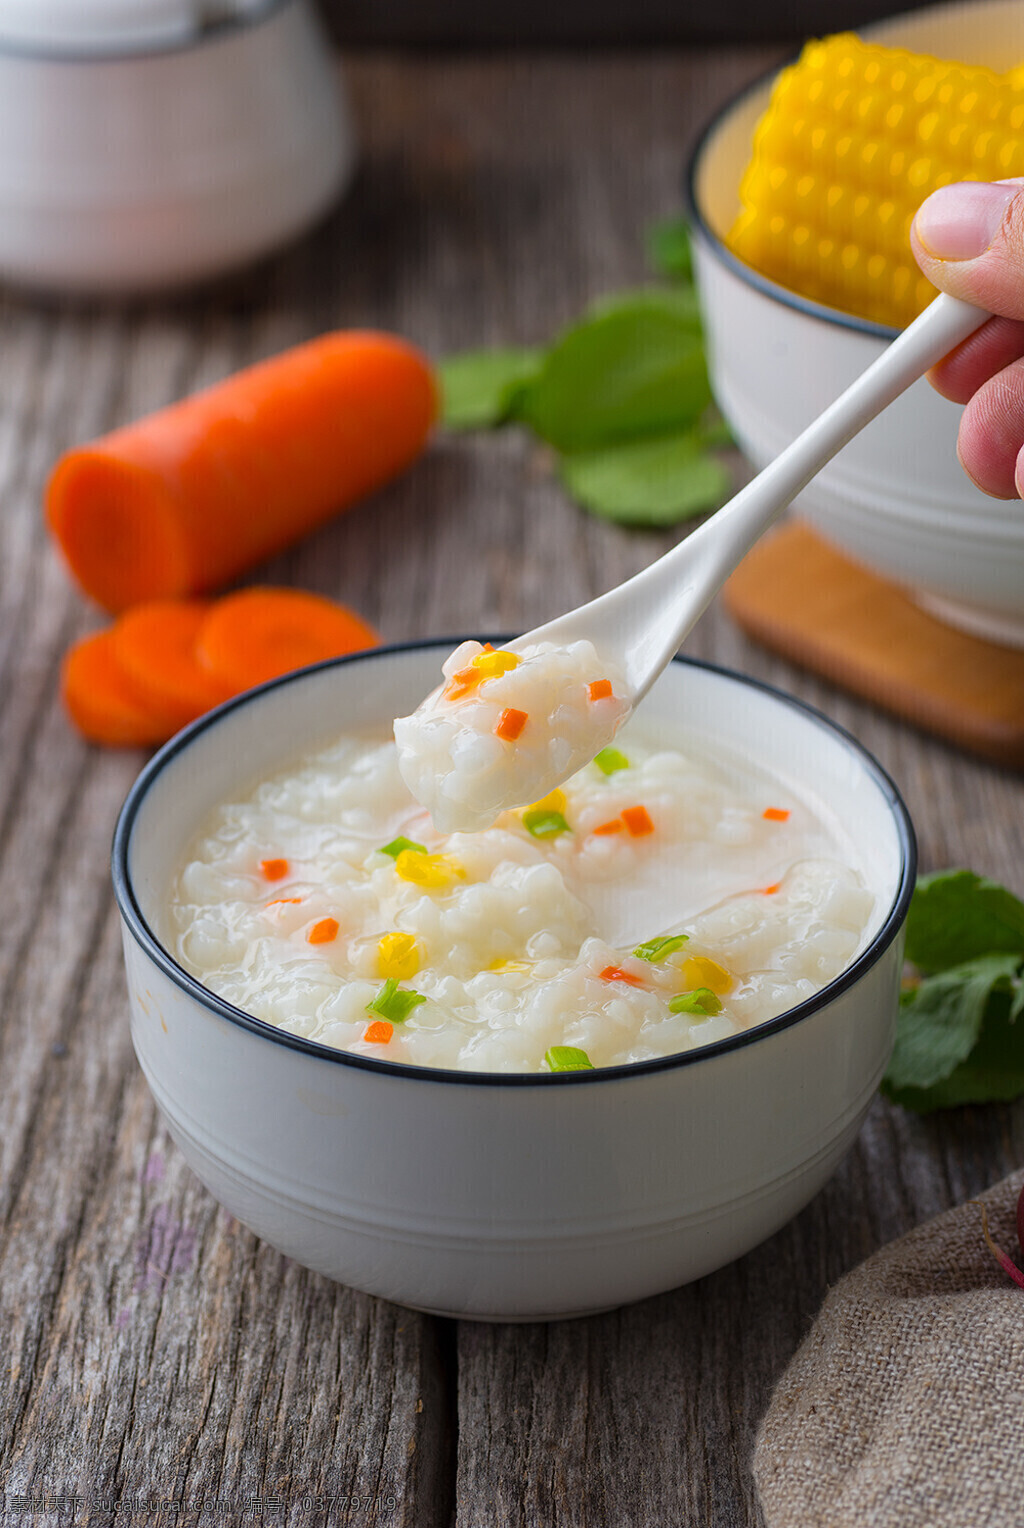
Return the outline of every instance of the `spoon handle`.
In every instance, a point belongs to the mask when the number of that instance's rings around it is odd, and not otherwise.
[[[883,409],[990,317],[985,311],[942,293],[845,391],[739,493],[671,551],[616,590],[596,599],[569,618],[592,630],[597,617],[609,649],[625,651],[637,703],[739,562],[822,467]],[[565,620],[551,624],[563,635]]]
[[[641,699],[734,568],[821,468],[879,413],[931,367],[980,327],[991,314],[942,293],[876,360],[783,451],[722,508],[665,555],[625,583],[528,634],[527,641],[551,640],[562,644],[600,632],[603,651],[622,653],[634,705]]]
[[[990,315],[985,311],[942,293],[853,383],[719,513],[736,521],[738,535],[741,522],[749,525],[750,539],[747,549],[836,453],[925,372],[971,335]]]

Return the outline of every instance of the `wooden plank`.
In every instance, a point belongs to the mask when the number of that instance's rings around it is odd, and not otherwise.
[[[767,537],[750,552],[725,586],[727,609],[748,634],[774,651],[885,708],[901,718],[996,763],[1018,768],[1024,765],[1024,651],[999,646],[950,627],[916,605],[904,591],[849,560],[800,521],[793,520]]]

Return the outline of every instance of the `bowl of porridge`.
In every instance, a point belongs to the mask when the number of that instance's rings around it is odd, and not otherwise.
[[[514,808],[476,807],[471,831],[420,805],[404,777],[391,728],[436,688],[451,641],[366,651],[291,675],[238,698],[182,732],[145,768],[123,808],[113,847],[136,1053],[159,1108],[192,1169],[235,1217],[300,1263],[353,1286],[427,1311],[483,1319],[548,1319],[604,1310],[702,1276],[755,1246],[800,1209],[825,1182],[854,1138],[888,1060],[898,1004],[903,928],[915,871],[913,829],[894,785],[857,742],[795,700],[732,673],[677,659],[623,725],[606,709],[600,723],[615,738],[538,800]],[[466,644],[447,693],[495,709],[499,773],[527,731],[508,720],[510,647]],[[581,666],[582,699],[558,702],[576,729],[580,707],[614,702],[614,682]]]

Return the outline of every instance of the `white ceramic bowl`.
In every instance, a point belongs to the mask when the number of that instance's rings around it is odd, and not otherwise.
[[[168,891],[189,839],[216,803],[342,729],[386,729],[433,685],[441,659],[454,641],[372,651],[300,672],[232,701],[180,734],[144,770],[123,808],[114,843],[114,879],[123,925],[134,1047],[157,1104],[191,1167],[228,1211],[276,1247],[313,1269],[369,1292],[434,1312],[487,1319],[542,1319],[581,1314],[631,1301],[699,1277],[757,1245],[800,1209],[826,1181],[852,1142],[886,1065],[893,1039],[901,969],[902,928],[914,879],[915,841],[905,808],[889,779],[855,741],[793,699],[724,671],[677,659],[643,702],[645,723],[678,736],[682,723],[708,746],[755,755],[760,765],[840,819],[854,843],[877,901],[865,951],[840,978],[802,1006],[740,1036],[674,1057],[580,1074],[483,1074],[417,1068],[358,1057],[277,1030],[212,995],[175,963],[163,942]]]
[[[91,47],[87,30],[63,44],[52,19],[37,21],[27,3],[10,15],[0,8],[0,277],[41,288],[121,294],[171,286],[213,277],[270,252],[314,223],[339,194],[354,166],[355,143],[346,96],[310,0],[266,0],[241,9],[238,18],[183,40],[146,31],[147,12],[124,5],[122,30],[97,34]]]
[[[924,379],[910,389],[845,448],[796,501],[798,511],[835,544],[882,575],[908,587],[920,602],[949,622],[1001,642],[1024,646],[1024,516],[1020,502],[989,499],[969,482],[955,456],[960,408],[939,397]],[[722,243],[739,210],[738,187],[750,155],[754,126],[767,104],[774,77],[760,82],[726,107],[708,128],[695,153],[690,170],[689,193],[695,237],[695,257],[715,396],[741,447],[757,467],[764,466],[881,353],[896,332],[806,300],[768,280],[734,257]],[[864,31],[873,40],[1004,70],[1024,62],[1024,9],[1019,0],[983,0],[979,3],[944,5],[886,21]]]

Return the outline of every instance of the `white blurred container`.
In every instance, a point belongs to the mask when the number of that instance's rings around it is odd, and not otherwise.
[[[137,292],[210,278],[266,254],[301,233],[329,208],[351,175],[356,144],[341,79],[309,0],[0,0],[0,278],[37,287],[95,293]]]

